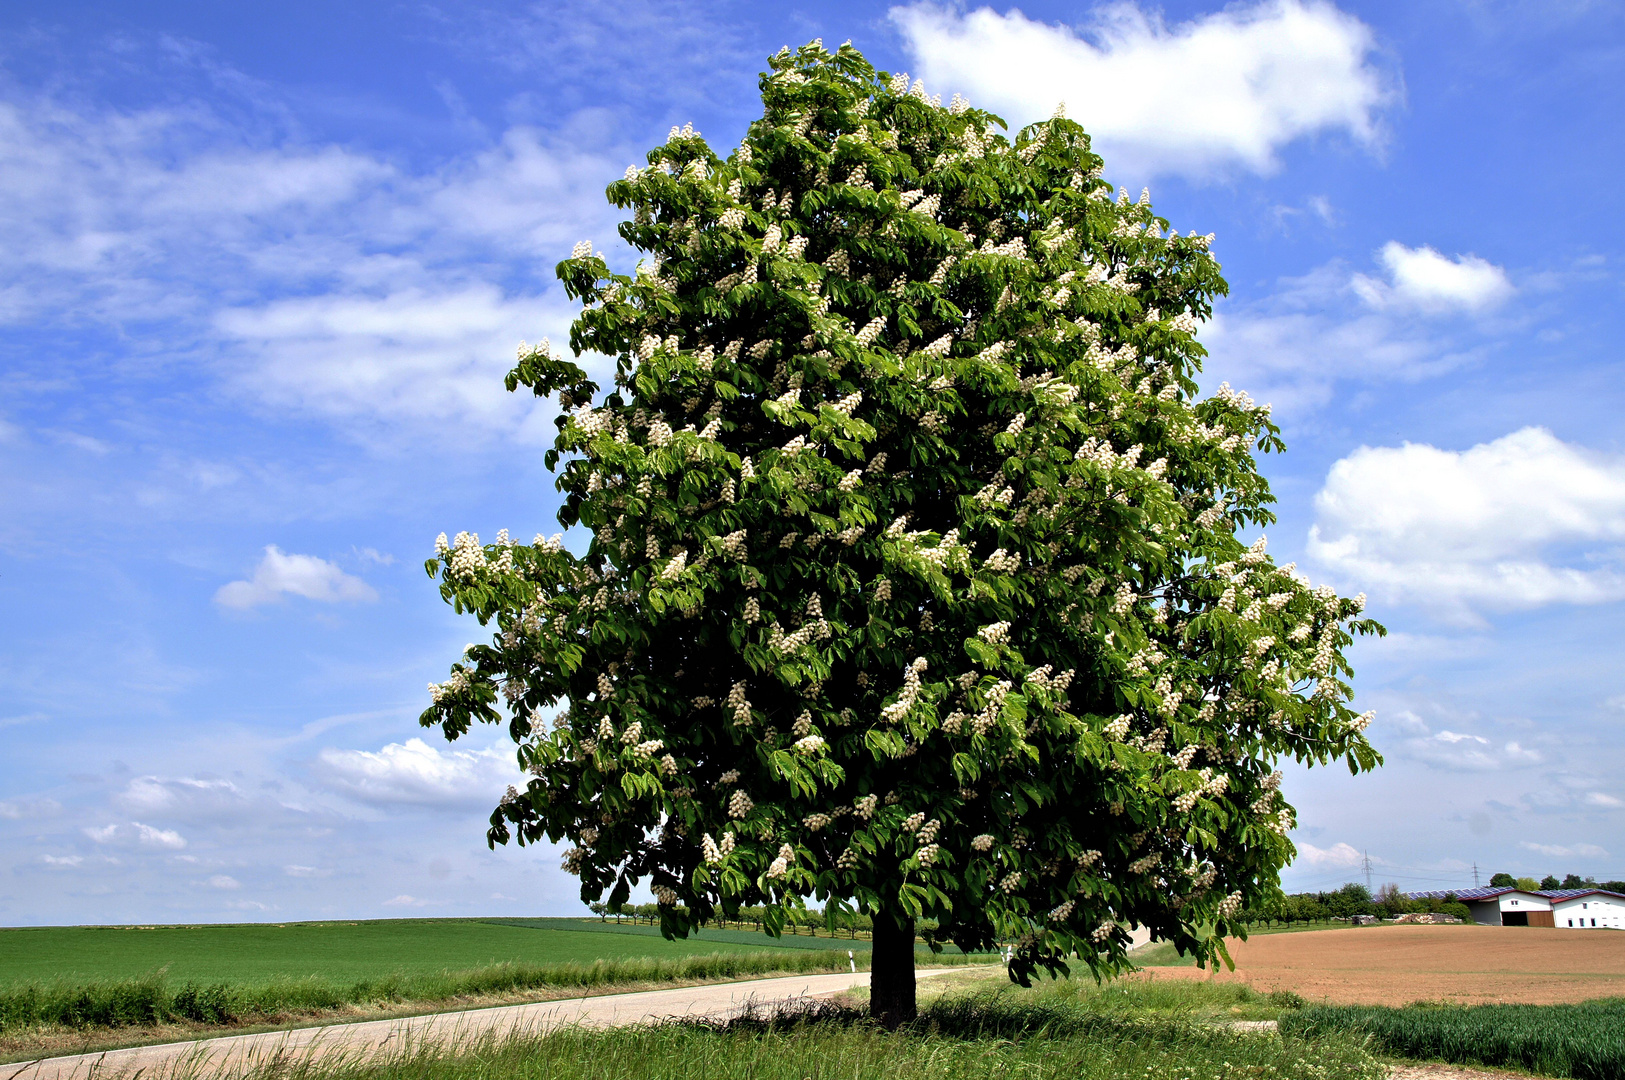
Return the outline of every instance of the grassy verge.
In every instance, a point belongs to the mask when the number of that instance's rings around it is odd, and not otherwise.
[[[1625,1077],[1625,999],[1606,999],[1574,1005],[1519,1005],[1443,1006],[1415,1005],[1403,1008],[1355,1006],[1313,1006],[1281,1018],[1281,1030],[1306,1039],[1345,1033],[1369,1037],[1373,1050],[1411,1058],[1490,1066],[1508,1066],[1550,1076],[1589,1080],[1620,1080]]]
[[[847,955],[831,950],[798,950],[663,958],[624,959],[544,965],[507,964],[433,975],[395,975],[346,983],[310,978],[248,985],[171,983],[161,973],[140,979],[33,984],[0,989],[0,1062],[47,1054],[91,1052],[125,1046],[327,1022],[404,1016],[447,1009],[785,975],[837,972],[849,968]],[[989,963],[997,957],[921,956],[921,961],[944,965]],[[857,952],[856,967],[867,970],[868,956]]]
[[[949,995],[925,1006],[919,1022],[897,1033],[876,1029],[858,1008],[827,1006],[793,1017],[737,1020],[718,1024],[681,1023],[600,1031],[574,1028],[543,1035],[514,1033],[449,1043],[404,1045],[372,1059],[312,1056],[296,1061],[268,1061],[239,1071],[238,1080],[478,1080],[661,1080],[704,1075],[709,1080],[920,1080],[924,1078],[1019,1077],[1040,1080],[1231,1080],[1238,1077],[1380,1080],[1385,1071],[1353,1035],[1336,1033],[1312,1038],[1259,1037],[1182,1019],[1093,1011],[1052,988],[1017,994]]]
[[[395,974],[347,983],[311,978],[245,985],[189,982],[174,986],[160,973],[143,978],[79,983],[31,984],[0,990],[0,1033],[46,1025],[75,1028],[141,1026],[170,1021],[188,1021],[214,1025],[250,1022],[280,1015],[321,1012],[355,1004],[421,1002],[490,996],[536,989],[590,990],[613,984],[669,982],[839,970],[847,966],[847,957],[832,952],[807,950],[790,952],[724,953],[688,957],[599,960],[591,963],[501,964],[468,971],[431,974]]]

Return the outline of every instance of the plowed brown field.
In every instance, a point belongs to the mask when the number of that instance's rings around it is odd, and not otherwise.
[[[1625,932],[1513,927],[1404,925],[1268,934],[1228,943],[1237,970],[1210,972],[1192,967],[1147,968],[1145,978],[1244,981],[1260,991],[1291,990],[1310,1000],[1347,1004],[1404,1005],[1419,1001],[1552,1004],[1608,997],[1625,997]]]

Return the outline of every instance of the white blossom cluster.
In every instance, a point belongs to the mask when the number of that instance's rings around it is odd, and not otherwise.
[[[904,671],[904,682],[902,690],[897,700],[880,711],[880,718],[887,723],[896,723],[908,714],[918,699],[921,688],[921,674],[927,669],[927,660],[922,657],[914,660]]]

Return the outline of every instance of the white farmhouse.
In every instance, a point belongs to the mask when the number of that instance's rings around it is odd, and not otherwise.
[[[1510,887],[1469,888],[1452,892],[1436,891],[1407,893],[1409,899],[1454,899],[1467,906],[1475,923],[1482,925],[1601,929],[1625,929],[1625,895],[1592,888],[1586,889],[1528,891]]]
[[[1549,890],[1543,894],[1551,898],[1555,925],[1560,928],[1604,928],[1625,929],[1625,896],[1597,889]]]

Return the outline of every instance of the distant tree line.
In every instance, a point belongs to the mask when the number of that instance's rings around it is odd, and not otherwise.
[[[1273,927],[1347,920],[1358,914],[1390,919],[1403,914],[1428,912],[1454,915],[1464,921],[1471,921],[1471,913],[1453,892],[1423,899],[1407,899],[1396,883],[1382,885],[1374,897],[1364,884],[1350,882],[1335,890],[1282,895],[1243,907],[1236,917],[1249,926]],[[788,914],[783,931],[788,934],[858,939],[871,938],[873,925],[870,915],[840,912],[835,915],[833,931],[825,912],[811,908],[793,908]],[[1490,878],[1490,886],[1518,888],[1528,891],[1593,888],[1625,893],[1625,881],[1599,882],[1570,873],[1560,880],[1553,874],[1539,880],[1499,872]],[[658,904],[592,904],[588,908],[601,919],[658,925],[661,913]],[[741,907],[733,919],[714,916],[703,924],[721,928],[763,930],[766,907]],[[921,938],[929,940],[937,928],[934,922],[924,919],[916,929]]]
[[[1554,875],[1549,874],[1538,882],[1532,877],[1515,877],[1506,873],[1495,873],[1490,880],[1490,886],[1517,888],[1527,891],[1539,891],[1563,889],[1586,889],[1593,888],[1616,892],[1625,892],[1625,881],[1598,882],[1593,878],[1570,873],[1560,880]]]
[[[1452,892],[1439,897],[1416,900],[1407,899],[1396,884],[1383,885],[1374,897],[1364,884],[1350,882],[1336,890],[1284,895],[1242,909],[1238,917],[1250,926],[1286,926],[1343,920],[1365,915],[1391,919],[1403,914],[1427,912],[1449,914],[1467,921],[1471,919],[1470,911]]]

